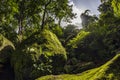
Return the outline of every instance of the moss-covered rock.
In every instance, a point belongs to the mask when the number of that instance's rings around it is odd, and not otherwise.
[[[48,30],[44,30],[40,32],[40,33],[33,36],[27,40],[23,42],[21,42],[21,44],[17,47],[15,52],[13,53],[11,61],[13,68],[14,66],[15,75],[15,79],[18,80],[33,80],[37,77],[50,74],[52,73],[53,74],[58,74],[64,71],[63,69],[67,58],[65,49],[64,48],[61,44],[59,40],[58,39],[55,34],[54,34]]]
[[[35,58],[41,62],[50,64],[52,67],[52,72],[53,74],[57,74],[61,72],[62,70],[63,72],[63,67],[67,58],[65,49],[64,48],[58,39],[55,34],[54,34],[48,30],[45,30],[41,32],[40,35],[37,35],[35,36],[36,42],[34,42],[31,46],[27,47],[28,49],[36,54],[36,57],[34,57],[35,60]],[[42,60],[41,57],[41,56],[42,56]],[[44,57],[44,61],[43,58]],[[42,55],[45,55],[43,56]]]
[[[12,52],[15,48],[11,41],[10,41],[3,36],[2,35],[1,33],[0,35],[0,61],[1,63],[5,63],[9,60],[7,59],[10,59],[10,57],[12,53]]]
[[[71,75],[67,74],[55,76],[53,75],[42,77],[35,80],[120,80],[120,75],[119,77],[120,73],[120,62],[119,64],[120,58],[120,54],[117,54],[115,57],[103,65],[97,68],[92,69],[79,74],[75,74]]]
[[[16,80],[32,80],[30,76],[31,73],[33,69],[33,62],[30,55],[29,55],[25,52],[21,50],[18,50],[18,49],[12,54],[11,59],[11,64],[14,69],[15,79]]]
[[[0,80],[14,80],[14,72],[12,68],[10,63],[11,57],[12,54],[15,49],[15,48],[11,41],[10,41],[1,34],[0,35]]]

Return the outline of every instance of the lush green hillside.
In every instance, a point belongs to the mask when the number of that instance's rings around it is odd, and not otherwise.
[[[120,58],[120,54],[117,54],[115,57],[103,65],[97,68],[89,70],[79,74],[75,74],[71,75],[67,74],[55,76],[53,75],[42,77],[35,80],[120,80],[119,73],[120,75],[120,62],[119,64]]]

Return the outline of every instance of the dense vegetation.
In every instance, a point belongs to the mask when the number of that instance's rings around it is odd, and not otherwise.
[[[120,64],[119,62],[120,60],[120,54],[117,55],[112,59],[103,65],[97,68],[89,70],[79,74],[74,75],[74,74],[69,75],[69,74],[60,75],[56,76],[53,75],[42,77],[35,80],[119,80],[120,78],[119,73],[120,75],[120,69],[119,71],[120,66],[119,68]]]
[[[119,65],[120,57],[120,53],[119,55],[120,47],[120,0],[101,0],[101,4],[98,8],[100,15],[98,16],[89,14],[89,10],[87,10],[80,15],[82,22],[82,29],[78,29],[76,25],[69,24],[65,27],[61,26],[61,22],[71,22],[71,20],[77,16],[72,10],[72,5],[69,4],[69,0],[0,0],[0,7],[0,80],[120,80],[119,73],[120,75],[120,63]]]

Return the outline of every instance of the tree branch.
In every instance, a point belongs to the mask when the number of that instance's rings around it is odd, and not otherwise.
[[[42,19],[41,30],[43,30],[44,29],[45,19],[47,6],[51,3],[51,0],[49,0],[49,2],[45,4],[45,6]]]

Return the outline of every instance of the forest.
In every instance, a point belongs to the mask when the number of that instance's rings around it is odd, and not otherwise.
[[[100,12],[99,16],[90,14],[90,10],[87,9],[79,15],[82,21],[82,28],[79,29],[77,25],[73,24],[67,24],[66,26],[62,26],[62,22],[70,23],[76,17],[76,13],[73,12],[73,5],[69,4],[71,0],[0,0],[0,80],[120,80],[120,0],[100,0],[101,4],[99,5],[98,10]]]

